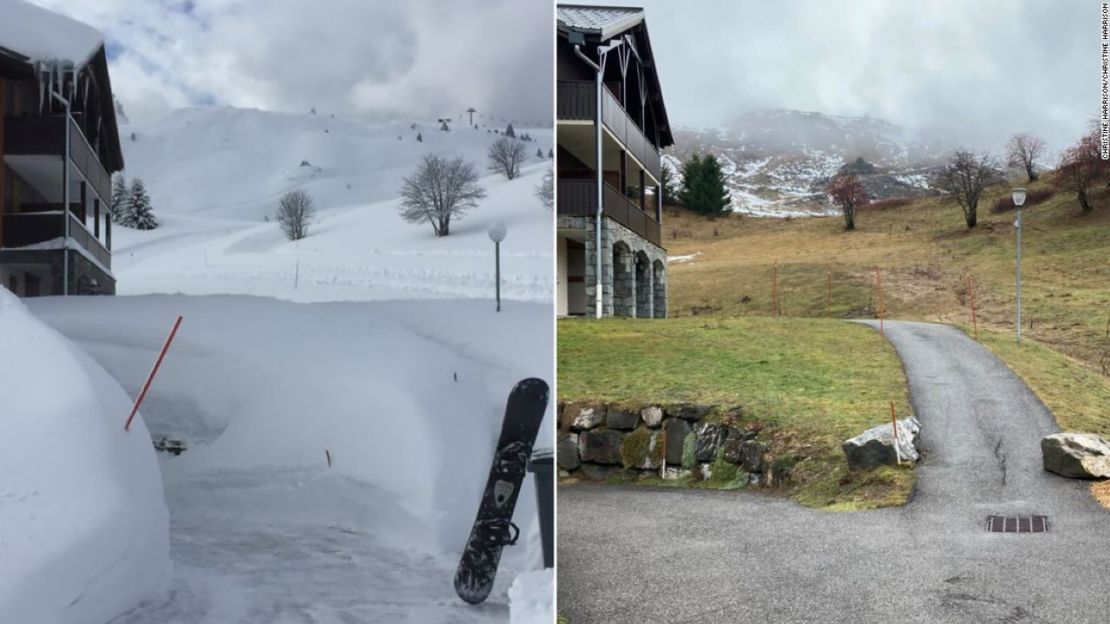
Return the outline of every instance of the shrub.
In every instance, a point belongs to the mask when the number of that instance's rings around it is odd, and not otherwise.
[[[1051,188],[1028,190],[1027,192],[1024,208],[1041,203],[1048,200],[1055,194],[1055,190]],[[1001,213],[1011,211],[1016,208],[1013,202],[1012,194],[1007,194],[997,199],[993,204],[991,211],[994,213]]]

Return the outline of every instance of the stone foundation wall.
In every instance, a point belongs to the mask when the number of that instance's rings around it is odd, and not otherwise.
[[[755,425],[742,426],[743,412],[742,407],[720,407],[685,403],[665,405],[649,404],[634,406],[598,403],[570,403],[558,404],[560,428],[557,444],[557,461],[561,477],[576,477],[594,480],[603,480],[615,475],[646,476],[653,474],[664,478],[723,479],[738,485],[774,485],[788,480],[788,467],[778,467],[768,448],[768,432]]]

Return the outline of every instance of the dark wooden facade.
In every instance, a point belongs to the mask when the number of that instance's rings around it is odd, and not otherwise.
[[[60,267],[66,219],[68,213],[70,245],[80,248],[71,254],[82,256],[70,262],[70,292],[82,292],[81,284],[96,283],[95,292],[114,292],[114,279],[111,273],[111,234],[107,212],[111,196],[111,175],[124,167],[105,53],[102,45],[83,66],[63,68],[61,86],[70,103],[69,142],[66,146],[66,108],[43,88],[49,69],[21,56],[19,52],[0,48],[0,274],[4,275],[3,285],[19,290],[21,282],[45,285],[43,290],[33,294],[59,294],[63,290],[62,277],[54,274]],[[63,164],[66,154],[70,160],[70,206],[64,211]]]

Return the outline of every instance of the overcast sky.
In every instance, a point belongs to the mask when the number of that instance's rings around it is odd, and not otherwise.
[[[740,113],[754,109],[785,108],[849,115],[869,115],[929,133],[944,132],[981,147],[999,150],[1007,137],[1018,130],[1041,134],[1054,149],[1075,140],[1099,106],[1099,2],[1092,0],[1006,0],[964,1],[818,0],[799,2],[708,0],[611,0],[612,4],[644,6],[671,122],[680,125],[709,128],[723,125]]]
[[[89,23],[106,33],[113,89],[132,121],[149,120],[181,106],[213,104],[301,112],[315,106],[319,111],[382,118],[424,118],[452,115],[469,106],[492,115],[524,119],[551,119],[552,80],[551,71],[552,4],[543,0],[92,0],[32,0],[37,3]]]

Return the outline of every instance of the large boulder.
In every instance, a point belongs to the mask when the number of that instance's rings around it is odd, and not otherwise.
[[[897,440],[895,440],[891,425],[886,424],[871,428],[859,435],[843,442],[842,449],[846,456],[850,469],[866,469],[885,464],[894,465],[899,459],[903,462],[916,463],[920,457],[917,448],[920,425],[916,418],[911,417],[897,422]]]
[[[1087,479],[1110,478],[1110,441],[1096,434],[1088,433],[1065,432],[1045,436],[1041,442],[1044,469],[1065,477]]]
[[[582,464],[581,470],[577,474],[581,474],[590,480],[603,481],[616,474],[621,470],[620,466],[593,464]]]
[[[621,454],[623,465],[627,468],[650,470],[658,469],[663,461],[663,432],[641,427],[626,435],[622,443]]]
[[[580,433],[578,442],[580,459],[582,463],[593,463],[611,465],[617,465],[621,464],[620,450],[624,436],[623,432],[607,429],[596,429]]]
[[[710,406],[685,403],[669,405],[665,410],[666,416],[677,418],[693,422],[701,421],[710,411]]]
[[[580,466],[580,462],[578,454],[578,441],[579,435],[574,433],[566,433],[559,436],[556,453],[558,466],[564,470],[571,471],[575,470]]]
[[[744,470],[750,473],[754,473],[763,472],[763,456],[767,448],[765,443],[752,440],[744,440],[741,445],[741,464]]]
[[[726,432],[726,430],[719,425],[710,423],[700,423],[695,427],[696,435],[695,457],[698,462],[712,462],[716,460],[719,447]]]
[[[722,455],[726,462],[738,465],[743,464],[743,446],[745,442],[752,440],[756,437],[755,432],[733,427],[729,427],[726,432],[722,444],[723,450]]]
[[[688,422],[681,419],[673,418],[666,421],[664,429],[665,439],[666,463],[673,465],[682,465],[683,461],[683,449],[686,437],[692,430]]]
[[[592,429],[605,423],[606,410],[603,406],[594,404],[568,404],[564,409],[564,419],[570,423],[570,429],[574,431],[584,431]]]
[[[664,413],[661,407],[655,406],[644,407],[641,413],[643,421],[648,428],[659,428],[662,424],[664,416]]]
[[[611,407],[606,416],[606,426],[611,429],[628,430],[635,429],[639,422],[640,418],[639,412],[635,410],[627,410]]]

